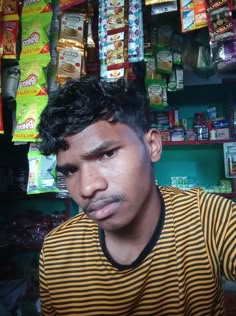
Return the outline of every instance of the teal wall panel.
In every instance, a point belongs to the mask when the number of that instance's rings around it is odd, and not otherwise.
[[[160,161],[154,165],[155,171],[155,176],[158,181],[160,185],[171,185],[171,177],[183,176],[194,177],[197,179],[199,185],[203,186],[212,185],[219,185],[219,180],[224,178],[224,170],[223,149],[223,145],[194,145],[192,146],[164,146],[162,156]]]

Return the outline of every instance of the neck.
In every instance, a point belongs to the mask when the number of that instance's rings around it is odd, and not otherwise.
[[[129,264],[135,260],[150,240],[154,232],[159,220],[161,211],[161,206],[160,197],[155,187],[155,191],[154,198],[150,201],[146,202],[147,205],[139,213],[137,217],[134,221],[127,226],[123,228],[118,231],[105,231],[105,240],[107,249],[114,260],[121,264]]]

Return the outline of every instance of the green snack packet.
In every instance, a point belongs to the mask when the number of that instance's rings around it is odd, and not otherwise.
[[[146,79],[145,82],[148,95],[151,107],[156,107],[160,108],[168,106],[167,99],[166,83],[164,80],[156,79]]]
[[[173,64],[172,53],[169,49],[163,48],[157,48],[156,57],[156,71],[161,73],[170,74],[172,71]]]
[[[45,96],[27,97],[22,98],[21,96],[16,98],[17,103],[16,112],[16,126],[13,135],[13,141],[22,142],[36,142],[38,138],[37,124],[38,126],[40,116],[48,101],[48,97],[46,94]]]
[[[32,144],[31,142],[28,154],[29,168],[29,174],[27,188],[27,194],[34,194],[52,192],[59,192],[56,183],[56,173],[55,169],[56,165],[56,156],[54,155],[45,156],[41,154],[38,148],[38,144]]]
[[[38,59],[45,58],[47,63],[51,62],[50,61],[50,57],[49,34],[49,30],[51,22],[52,16],[52,12],[48,12],[34,16],[30,15],[22,19],[21,25],[22,27],[22,36],[21,40],[22,48],[20,58],[25,60],[27,59],[32,60],[36,54]]]

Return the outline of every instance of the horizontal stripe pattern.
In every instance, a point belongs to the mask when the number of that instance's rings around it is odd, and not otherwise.
[[[231,201],[216,195],[206,193],[199,189],[184,191],[168,187],[159,189],[164,199],[165,207],[165,221],[158,241],[151,251],[138,266],[121,269],[113,266],[104,255],[100,245],[98,227],[82,212],[52,231],[46,238],[40,257],[40,291],[43,316],[64,315],[68,316],[89,315],[117,315],[121,316],[136,315],[148,315],[169,316],[176,315],[191,316],[224,315],[224,310],[220,274],[222,270],[228,279],[235,279],[235,254],[236,250],[235,239],[236,217],[235,206]]]

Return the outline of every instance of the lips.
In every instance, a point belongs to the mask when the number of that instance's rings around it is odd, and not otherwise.
[[[96,220],[103,220],[108,218],[114,215],[119,204],[119,202],[114,201],[102,200],[104,201],[100,201],[93,203],[91,203],[87,208],[87,212],[89,215],[91,217]]]

